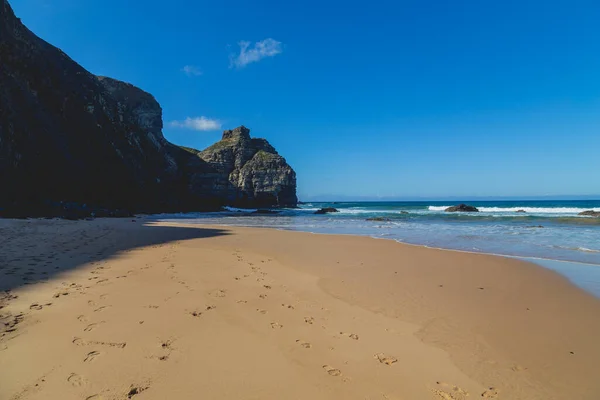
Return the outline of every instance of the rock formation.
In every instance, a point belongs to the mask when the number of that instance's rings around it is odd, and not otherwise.
[[[113,215],[117,209],[135,212],[198,211],[217,208],[227,204],[252,207],[258,204],[265,207],[296,204],[294,172],[264,139],[252,139],[235,149],[241,153],[234,160],[244,162],[232,170],[232,185],[223,181],[224,169],[199,157],[197,150],[181,148],[168,142],[162,135],[162,109],[153,96],[127,83],[89,73],[60,50],[37,37],[17,19],[7,1],[2,0],[0,8],[0,165],[0,216],[32,216],[74,214],[83,216],[92,214]]]
[[[214,190],[226,199],[228,204],[245,207],[267,207],[272,205],[285,206],[296,206],[297,202],[296,193],[296,176],[294,171],[269,143],[265,139],[251,138],[249,129],[241,126],[233,130],[228,130],[223,133],[222,140],[198,153],[199,157],[217,170],[218,174]]]
[[[456,206],[452,206],[445,209],[446,212],[479,212],[479,211],[476,207],[464,204],[460,204]]]
[[[340,211],[335,208],[331,207],[325,207],[327,208],[322,208],[314,212],[314,214],[319,214],[336,213]]]
[[[578,215],[583,216],[587,216],[600,217],[600,211],[588,210],[586,211],[585,211],[578,213]]]
[[[373,217],[371,218],[367,218],[366,221],[386,222],[392,221],[388,218],[380,217]]]

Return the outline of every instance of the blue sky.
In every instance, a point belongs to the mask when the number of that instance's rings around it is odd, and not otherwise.
[[[164,108],[165,137],[178,144],[202,149],[220,138],[222,130],[245,124],[253,135],[267,138],[289,162],[298,173],[298,191],[301,199],[348,197],[443,197],[569,195],[600,195],[600,1],[371,1],[367,2],[337,1],[221,1],[11,0],[16,15],[39,36],[57,46],[90,71],[130,82],[153,94]]]

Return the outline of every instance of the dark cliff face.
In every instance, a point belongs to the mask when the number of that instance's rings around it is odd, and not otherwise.
[[[251,138],[247,128],[242,126],[232,130],[224,131],[222,140],[199,153],[199,157],[215,168],[219,173],[215,189],[221,192],[229,204],[245,207],[262,207],[274,205],[285,207],[297,205],[296,188],[296,176],[294,171],[269,143],[265,139]]]
[[[38,38],[17,20],[7,2],[3,0],[2,20],[0,42],[0,57],[2,64],[0,71],[0,122],[1,180],[5,189],[1,194],[3,202],[36,203],[49,200],[88,203],[109,207],[133,208],[142,202],[148,203],[146,195],[161,191],[156,174],[168,160],[162,160],[161,148],[155,145],[146,133],[141,113],[133,113],[124,95],[117,101],[111,95],[107,85],[81,67],[60,50]],[[144,106],[148,111],[161,115],[160,107],[150,95],[131,87],[141,97],[149,97]],[[160,167],[148,162],[158,160]]]
[[[220,173],[216,168],[191,152],[169,143],[162,135],[162,109],[153,96],[129,84],[105,77],[96,77],[80,66],[59,49],[38,38],[17,19],[7,1],[2,0],[0,19],[0,188],[0,211],[14,209],[16,214],[39,215],[52,214],[44,207],[53,207],[62,202],[112,209],[121,208],[139,212],[182,211],[214,208],[228,202],[217,189]]]

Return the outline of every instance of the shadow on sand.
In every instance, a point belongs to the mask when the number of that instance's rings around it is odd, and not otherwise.
[[[90,263],[108,259],[121,253],[141,247],[162,245],[177,241],[216,237],[230,234],[230,231],[193,226],[160,226],[149,221],[125,219],[121,220],[109,219],[98,219],[93,221],[35,220],[0,220],[0,291],[6,292],[19,287],[49,280],[57,275]]]

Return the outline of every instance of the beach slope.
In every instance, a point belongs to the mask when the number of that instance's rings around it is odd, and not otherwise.
[[[492,256],[431,249],[362,237],[333,236],[263,229],[159,223],[143,219],[96,220],[92,221],[0,220],[0,399],[9,399],[293,399],[570,399],[597,399],[600,388],[600,301],[551,271],[521,261]]]

